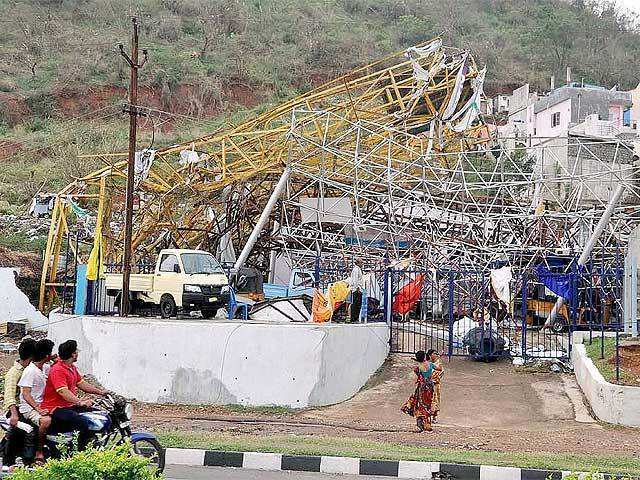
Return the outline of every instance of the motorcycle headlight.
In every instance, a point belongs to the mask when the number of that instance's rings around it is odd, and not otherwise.
[[[230,289],[229,285],[224,285],[223,287],[222,285],[221,292],[222,294],[226,294],[230,293]]]
[[[128,421],[131,421],[133,416],[133,406],[129,403],[127,403],[125,407],[125,415]]]
[[[184,287],[184,292],[197,293],[201,293],[201,289],[199,285],[191,285],[185,284]]]

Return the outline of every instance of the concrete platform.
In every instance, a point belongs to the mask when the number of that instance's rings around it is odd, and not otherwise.
[[[389,330],[386,324],[335,324],[283,323],[279,324],[236,321],[196,320],[173,320],[65,315],[53,312],[50,316],[49,337],[57,344],[68,339],[77,339],[81,351],[78,366],[82,373],[94,375],[105,387],[128,397],[147,402],[202,404],[238,404],[252,406],[278,405],[298,408],[333,404],[344,401],[356,394],[369,378],[383,363],[389,351]]]
[[[605,379],[588,355],[584,343],[587,335],[574,335],[574,344],[572,354],[572,360],[577,381],[589,403],[591,408],[598,419],[604,422],[631,427],[640,427],[640,411],[637,407],[640,403],[640,387],[611,384]],[[615,336],[608,331],[607,336]]]

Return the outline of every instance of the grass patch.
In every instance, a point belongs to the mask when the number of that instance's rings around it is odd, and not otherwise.
[[[594,471],[625,475],[640,475],[640,459],[636,458],[611,455],[589,454],[569,454],[469,451],[460,449],[416,446],[339,437],[284,435],[272,436],[261,436],[233,433],[178,431],[156,430],[163,447],[194,448],[223,451],[252,451],[288,454],[342,456],[372,459],[395,460],[432,461],[466,464],[480,464],[571,471]]]
[[[225,406],[225,409],[232,413],[238,413],[245,414],[249,413],[262,414],[280,415],[291,414],[296,410],[288,407],[278,406],[259,406],[253,407],[236,404],[230,404]]]
[[[19,233],[1,234],[0,237],[0,245],[15,251],[34,252],[39,252],[44,250],[46,247],[47,236],[39,236],[31,238],[24,233],[18,232]]]
[[[604,358],[601,358],[602,350],[602,338],[593,338],[591,345],[586,340],[584,344],[587,355],[593,362],[607,382],[616,383],[616,369],[615,364],[609,361],[616,356],[616,347],[615,338],[604,338]],[[620,383],[625,385],[640,386],[638,375],[628,371],[621,367],[620,370]]]

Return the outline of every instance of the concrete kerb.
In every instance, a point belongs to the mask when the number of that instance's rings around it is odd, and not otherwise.
[[[253,452],[236,452],[166,448],[166,465],[179,465],[209,467],[227,467],[269,471],[294,471],[354,475],[382,476],[409,479],[419,479],[444,478],[455,480],[560,480],[572,474],[571,472],[485,465],[472,465],[398,460],[376,460],[347,457],[300,455]],[[602,474],[600,478],[604,480],[620,478],[616,475]]]
[[[572,360],[576,380],[587,400],[593,412],[598,419],[604,422],[632,427],[640,427],[640,412],[637,407],[640,401],[640,387],[617,385],[606,381],[587,353],[583,342],[585,338],[584,332],[575,332],[573,338]]]

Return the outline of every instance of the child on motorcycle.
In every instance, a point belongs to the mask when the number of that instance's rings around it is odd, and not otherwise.
[[[38,465],[44,463],[44,453],[43,449],[45,444],[47,431],[51,424],[51,418],[49,411],[40,407],[43,400],[47,377],[45,368],[52,357],[52,352],[54,343],[48,339],[42,339],[37,342],[35,348],[35,352],[31,363],[26,367],[18,384],[21,390],[20,397],[19,413],[38,429],[38,441],[35,460]]]
[[[4,442],[3,462],[9,465],[13,465],[20,449],[22,437],[24,437],[24,450],[23,459],[26,464],[30,464],[33,460],[35,456],[35,432],[27,433],[17,428],[19,421],[23,420],[19,412],[18,383],[25,368],[30,364],[35,351],[36,340],[30,338],[26,338],[20,344],[18,348],[19,358],[7,372],[4,379],[4,409],[9,420],[10,427],[5,436]]]

